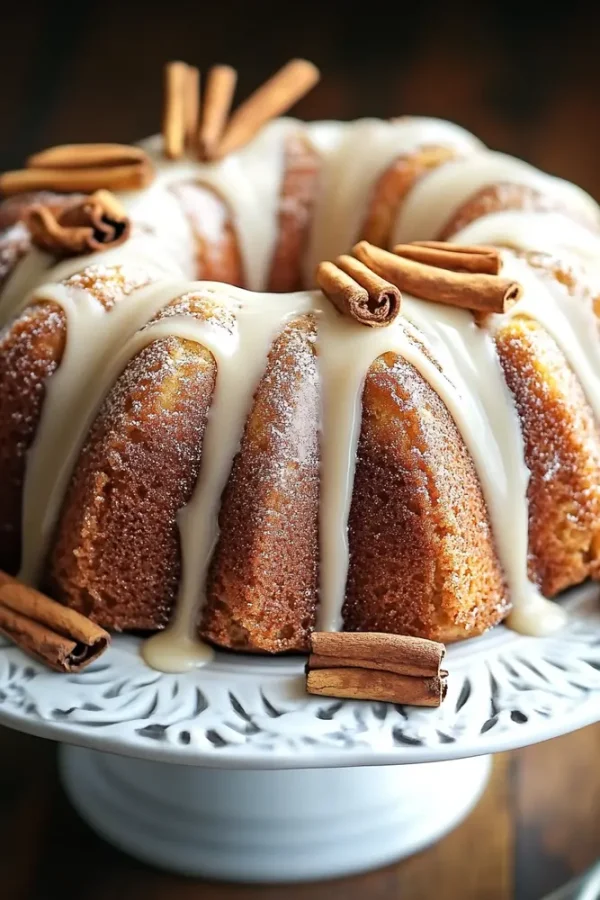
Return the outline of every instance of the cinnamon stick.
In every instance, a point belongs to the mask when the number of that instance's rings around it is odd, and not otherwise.
[[[66,168],[60,167],[52,168],[42,167],[6,172],[0,176],[0,194],[9,195],[38,190],[50,190],[64,193],[81,191],[87,193],[102,189],[117,191],[135,190],[147,186],[153,178],[152,166],[138,163],[130,163],[122,165],[97,166]]]
[[[211,68],[208,75],[207,80],[198,139],[201,159],[212,159],[216,148],[221,140],[230,111],[237,81],[237,73],[235,69],[226,65],[218,65]]]
[[[145,187],[152,181],[154,174],[151,160],[142,148],[125,145],[96,143],[92,144],[74,144],[62,145],[44,150],[29,157],[26,169],[7,172],[0,176],[0,193],[9,196],[35,191],[52,191],[60,193],[80,192],[89,193],[100,189],[113,190],[132,190]]]
[[[401,293],[394,285],[380,277],[373,271],[358,260],[348,255],[342,255],[336,259],[337,266],[367,291],[369,299],[367,309],[356,310],[356,317],[365,324],[373,326],[386,326],[391,324],[399,315],[401,308]]]
[[[164,71],[165,86],[164,93],[163,127],[164,151],[166,156],[171,159],[180,159],[184,154],[187,129],[188,102],[187,98],[189,87],[188,65],[182,61],[168,62]]]
[[[307,675],[307,689],[308,693],[329,697],[389,702],[397,704],[427,707],[439,707],[445,697],[447,692],[447,681],[445,677],[418,678],[381,671],[368,670],[360,668],[332,668],[311,670]]]
[[[184,96],[185,108],[185,144],[189,149],[193,149],[196,145],[200,112],[200,73],[198,68],[193,66],[188,65],[187,69],[186,84]]]
[[[445,654],[444,644],[415,637],[380,633],[316,632],[311,635],[311,651],[306,668],[306,688],[308,693],[343,698],[378,700],[416,706],[439,706],[447,693],[447,672],[440,668]]]
[[[141,147],[111,143],[91,143],[89,144],[70,144],[54,146],[29,156],[26,162],[27,168],[46,169],[65,169],[120,166],[135,164],[146,164],[150,162],[145,151]]]
[[[522,289],[518,283],[493,275],[453,271],[404,258],[363,241],[355,245],[352,252],[358,259],[385,279],[396,285],[399,289],[422,299],[486,313],[504,313],[521,297]]]
[[[394,254],[415,261],[454,271],[496,275],[500,273],[502,264],[500,252],[497,248],[493,247],[465,245],[434,241],[419,241],[408,244],[398,244],[393,249]]]
[[[51,205],[35,204],[26,212],[25,221],[31,234],[33,243],[42,249],[59,256],[69,256],[109,249],[125,242],[130,234],[131,226],[125,211],[115,197],[107,191],[101,190],[90,196],[59,209]]]
[[[410,636],[371,632],[313,632],[311,636],[311,653],[309,664],[311,668],[322,668],[354,666],[365,668],[376,668],[408,676],[438,676],[445,656],[445,647],[442,643]]]
[[[221,158],[247,144],[267,121],[285,112],[291,107],[316,84],[320,77],[318,69],[309,61],[297,59],[289,62],[250,96],[233,114],[223,136],[214,153],[216,158]]]
[[[318,266],[316,276],[317,284],[328,298],[341,313],[364,325],[372,327],[384,327],[390,325],[401,311],[401,295],[396,287],[381,278],[358,261],[346,256],[337,258],[336,264],[325,261]]]
[[[79,672],[101,656],[110,644],[109,634],[84,616],[56,602],[0,571],[0,632],[31,656],[59,672]]]

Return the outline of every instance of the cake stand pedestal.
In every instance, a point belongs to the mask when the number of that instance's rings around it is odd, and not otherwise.
[[[471,810],[486,785],[491,754],[544,740],[600,720],[600,606],[597,588],[586,587],[565,598],[570,622],[561,633],[545,639],[522,638],[502,628],[449,650],[449,694],[440,709],[417,709],[364,701],[339,701],[305,695],[302,659],[268,660],[220,654],[208,668],[177,676],[158,673],[144,666],[136,639],[121,636],[103,658],[80,675],[64,676],[46,671],[9,644],[0,644],[0,723],[61,742],[61,776],[74,806],[96,831],[126,852],[155,866],[190,875],[249,882],[295,881],[347,875],[403,858],[440,838]]]
[[[215,770],[133,760],[75,747],[63,747],[61,757],[63,782],[73,805],[94,830],[121,849],[144,862],[187,875],[246,882],[297,881],[346,875],[380,866],[413,853],[430,844],[452,829],[474,806],[488,781],[490,756],[447,762],[401,766],[264,771]]]

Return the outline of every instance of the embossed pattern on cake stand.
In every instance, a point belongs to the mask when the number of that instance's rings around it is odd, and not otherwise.
[[[441,709],[412,709],[385,704],[310,697],[303,690],[303,658],[267,659],[220,653],[209,667],[181,675],[165,675],[149,669],[139,657],[137,638],[117,637],[110,652],[84,672],[74,676],[52,674],[8,644],[0,644],[0,723],[67,744],[62,751],[63,780],[74,805],[99,833],[136,857],[174,871],[240,881],[294,881],[348,874],[406,856],[440,837],[468,813],[486,784],[490,754],[551,738],[600,720],[600,606],[597,586],[587,585],[564,596],[571,618],[563,632],[547,638],[523,638],[503,628],[448,649],[449,693]]]

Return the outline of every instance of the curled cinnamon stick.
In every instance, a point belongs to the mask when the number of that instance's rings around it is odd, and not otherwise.
[[[0,631],[28,654],[55,670],[62,672],[79,672],[101,656],[110,644],[109,634],[84,616],[54,601],[35,590],[0,571]]]
[[[343,315],[350,317],[361,324],[373,327],[384,327],[390,325],[398,316],[401,306],[401,294],[396,287],[383,279],[358,261],[346,256],[341,256],[336,260],[336,264],[325,261],[318,266],[316,277],[317,283],[328,298]]]
[[[316,632],[311,635],[311,652],[306,668],[306,688],[308,693],[345,698],[378,700],[416,706],[439,706],[447,693],[447,672],[440,668],[445,654],[445,645],[436,642],[414,637],[381,633]]]
[[[35,204],[26,213],[25,221],[31,234],[33,243],[40,248],[59,256],[68,256],[104,250],[119,245],[128,239],[131,228],[130,222],[123,208],[114,196],[107,191],[101,190],[89,196],[58,209],[44,204]]]
[[[290,108],[317,83],[320,77],[318,69],[309,61],[297,59],[289,62],[250,96],[233,114],[223,136],[214,153],[216,158],[221,158],[248,143],[264,124],[273,118],[285,112]]]
[[[222,137],[230,111],[237,81],[237,71],[231,67],[226,65],[217,65],[210,69],[207,79],[198,140],[201,159],[211,159]]]
[[[381,671],[368,670],[359,668],[332,668],[309,671],[307,675],[307,689],[308,693],[329,697],[389,702],[397,704],[427,707],[439,707],[445,697],[447,692],[447,682],[446,677],[417,678]]]
[[[393,249],[393,253],[404,258],[453,271],[495,275],[500,273],[502,264],[499,250],[494,247],[464,245],[433,241],[419,241],[408,244],[398,244]]]
[[[504,313],[521,297],[522,289],[518,283],[493,275],[453,271],[404,258],[363,241],[353,247],[353,255],[370,268],[405,292],[422,299],[486,313]]]
[[[376,326],[386,326],[392,323],[400,313],[401,305],[401,293],[394,285],[380,277],[372,270],[356,259],[347,255],[342,255],[336,259],[337,266],[352,278],[362,287],[366,289],[369,297],[368,308],[363,312],[365,324]]]

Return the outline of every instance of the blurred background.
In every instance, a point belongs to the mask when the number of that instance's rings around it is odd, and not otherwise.
[[[298,105],[297,114],[307,118],[351,118],[363,115],[390,116],[415,113],[451,118],[479,135],[488,145],[523,157],[541,167],[575,181],[600,198],[600,167],[597,163],[600,129],[600,70],[597,62],[600,4],[576,0],[562,3],[509,0],[487,2],[420,0],[405,3],[374,0],[358,5],[338,0],[279,2],[152,0],[54,0],[2,3],[3,38],[0,59],[0,117],[3,127],[0,168],[16,167],[29,151],[68,140],[134,140],[160,129],[161,67],[166,59],[181,58],[205,70],[214,62],[227,62],[239,68],[238,102],[291,56],[305,55],[319,65],[324,76],[320,85]]]
[[[239,68],[238,103],[291,56],[307,56],[322,68],[323,82],[298,105],[297,115],[311,119],[422,114],[454,119],[490,144],[580,184],[600,200],[600,69],[596,50],[600,28],[600,4],[588,2],[460,2],[368,0],[360,5],[334,0],[287,2],[148,0],[26,0],[0,4],[0,122],[0,169],[15,168],[34,150],[66,141],[133,141],[160,129],[163,62],[179,57],[206,70],[215,62],[227,62]],[[491,784],[474,815],[436,847],[405,862],[362,877],[320,886],[270,890],[201,886],[149,870],[102,843],[79,820],[59,789],[53,745],[0,729],[0,897],[4,900],[51,900],[73,886],[87,900],[191,900],[197,898],[299,900],[425,898],[452,900],[538,900],[587,868],[600,853],[600,725],[546,744],[497,757]]]

